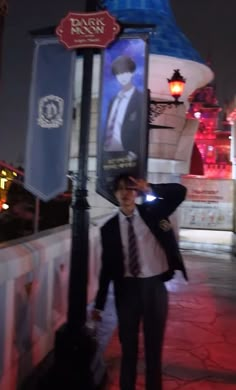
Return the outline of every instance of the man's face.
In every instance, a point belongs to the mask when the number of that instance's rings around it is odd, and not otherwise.
[[[121,208],[131,208],[135,206],[135,200],[137,195],[137,191],[131,187],[134,185],[127,183],[123,181],[120,181],[118,187],[117,191],[115,193],[116,198],[118,201]]]
[[[116,75],[117,81],[123,86],[127,86],[125,85],[130,84],[132,79],[133,73],[129,72],[123,72],[125,73],[120,73]]]

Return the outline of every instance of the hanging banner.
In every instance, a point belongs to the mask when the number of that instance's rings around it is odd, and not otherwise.
[[[54,38],[44,38],[35,40],[36,45],[34,56],[30,99],[25,171],[25,188],[46,202],[67,189],[67,176],[69,151],[72,122],[73,99],[74,75],[76,52],[67,50]]]
[[[112,189],[112,184],[115,176],[124,172],[128,172],[132,176],[140,177],[145,177],[146,171],[147,155],[148,133],[148,120],[147,116],[148,110],[147,84],[148,52],[147,37],[145,33],[141,35],[127,36],[122,36],[104,50],[102,59],[101,72],[100,103],[99,111],[100,115],[98,127],[97,142],[97,192],[111,202],[116,203]]]

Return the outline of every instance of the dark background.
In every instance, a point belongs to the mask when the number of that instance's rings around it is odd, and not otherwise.
[[[219,102],[222,106],[226,100],[230,100],[235,96],[236,88],[236,47],[235,43],[236,35],[236,0],[169,0],[178,25],[184,34],[188,37],[191,42],[193,47],[197,50],[206,62],[210,61],[210,65],[215,75],[216,91]]]
[[[28,97],[31,74],[31,66],[33,46],[32,40],[28,32],[35,29],[58,24],[62,17],[66,15],[68,11],[83,11],[85,6],[85,0],[9,0],[9,14],[6,18],[3,49],[2,81],[0,85],[0,160],[5,160],[9,163],[18,163],[23,162],[27,124]],[[204,60],[210,60],[212,68],[216,76],[217,96],[221,105],[227,100],[234,96],[236,84],[236,51],[235,47],[236,27],[235,19],[236,15],[236,0],[169,0],[179,27],[190,40],[194,48],[198,50]]]

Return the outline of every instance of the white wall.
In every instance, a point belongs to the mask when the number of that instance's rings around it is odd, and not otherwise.
[[[69,268],[70,246],[70,227],[56,228],[50,234],[33,236],[26,241],[19,240],[10,246],[0,248],[0,315],[1,319],[0,334],[0,390],[15,390],[19,384],[46,355],[53,347],[55,330],[66,320],[67,296],[67,284]]]

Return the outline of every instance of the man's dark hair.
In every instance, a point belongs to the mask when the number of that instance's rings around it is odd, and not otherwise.
[[[113,75],[121,74],[122,73],[129,72],[133,73],[135,71],[136,67],[136,65],[134,61],[131,57],[125,56],[118,56],[112,63],[111,68]]]
[[[129,173],[122,173],[120,174],[114,178],[113,185],[113,192],[115,193],[119,188],[120,182],[122,182],[126,184],[128,186],[133,187],[134,185],[134,184],[130,178],[131,174]]]

